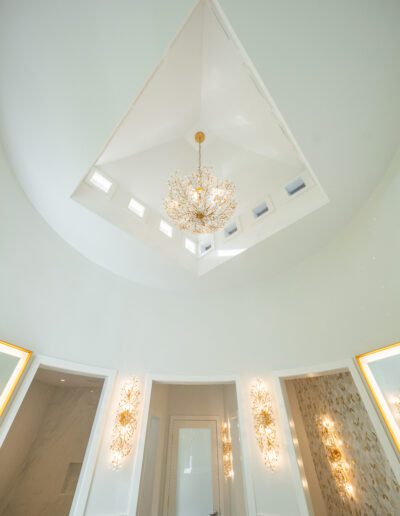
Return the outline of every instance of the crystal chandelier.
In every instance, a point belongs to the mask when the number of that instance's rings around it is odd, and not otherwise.
[[[218,179],[208,167],[202,166],[201,159],[201,145],[205,139],[205,134],[198,131],[195,135],[195,140],[199,145],[199,155],[198,168],[192,175],[181,178],[176,174],[170,177],[168,184],[169,189],[168,194],[164,201],[164,207],[167,214],[172,221],[179,229],[195,234],[213,233],[222,230],[232,216],[237,204],[234,198],[235,186],[231,181]]]

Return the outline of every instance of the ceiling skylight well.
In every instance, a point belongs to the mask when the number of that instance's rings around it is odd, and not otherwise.
[[[285,186],[286,192],[287,190],[288,195],[292,196],[302,190],[306,187],[306,183],[304,181],[300,176],[299,178],[297,178],[293,181]]]
[[[190,252],[195,255],[196,255],[197,251],[197,243],[192,240],[188,238],[185,238],[185,248]]]
[[[210,252],[213,248],[213,241],[211,240],[210,240],[200,243],[200,246],[199,250],[200,256],[204,256]]]
[[[109,192],[112,186],[112,181],[111,181],[97,171],[94,171],[91,175],[89,179],[90,184],[91,184],[105,193]]]
[[[269,212],[269,208],[266,202],[264,201],[258,205],[252,210],[254,218],[257,219],[258,219]]]
[[[171,238],[173,233],[173,229],[171,225],[166,222],[166,221],[162,219],[160,222],[159,229],[163,234]]]
[[[136,200],[133,198],[131,198],[129,203],[128,208],[134,213],[141,218],[143,218],[145,211],[145,206],[144,206]]]
[[[224,235],[226,239],[232,237],[234,234],[238,232],[238,224],[237,226],[236,222],[231,222],[231,223],[227,225],[224,229]]]
[[[202,275],[316,210],[327,202],[327,198],[280,114],[260,77],[218,4],[212,0],[199,0],[185,24],[163,56],[160,63],[137,95],[128,111],[98,158],[73,195],[74,199],[132,236],[133,244],[136,238],[143,241],[157,253],[198,275]],[[193,199],[185,200],[186,193],[192,193],[196,200],[204,197],[209,181],[185,190],[180,187],[199,162],[201,148],[202,163],[210,165],[218,184],[235,185],[236,211],[225,210],[226,220],[218,217],[220,224],[210,224],[213,213],[195,210],[194,215],[208,224],[193,224]],[[168,190],[168,180],[176,172],[181,181],[172,192]],[[205,207],[224,205],[221,199],[213,199]],[[224,250],[232,241],[236,249]],[[146,224],[140,223],[132,214],[141,219],[146,218]],[[184,239],[193,241],[197,250],[193,253],[193,246]],[[178,213],[180,205],[186,209]],[[108,195],[99,195],[99,190]]]

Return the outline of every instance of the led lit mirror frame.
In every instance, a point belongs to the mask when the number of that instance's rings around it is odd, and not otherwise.
[[[357,356],[356,359],[362,373],[376,403],[379,409],[383,419],[391,435],[399,453],[400,453],[400,369],[398,372],[395,382],[397,382],[397,392],[392,392],[389,397],[387,392],[385,393],[374,373],[371,369],[371,365],[376,362],[393,358],[396,362],[400,360],[400,342],[394,344],[369,352]]]
[[[21,347],[16,346],[0,340],[0,417],[5,409],[31,357],[32,352]]]

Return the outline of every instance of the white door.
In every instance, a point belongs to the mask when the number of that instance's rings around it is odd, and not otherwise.
[[[169,458],[167,466],[166,504],[166,516],[207,516],[211,515],[220,516],[222,509],[221,505],[222,499],[220,489],[221,475],[219,465],[219,425],[217,418],[184,418],[172,417],[171,421],[169,447]]]

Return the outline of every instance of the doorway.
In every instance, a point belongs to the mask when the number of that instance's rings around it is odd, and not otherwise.
[[[166,516],[181,516],[189,514],[193,516],[200,516],[212,514],[222,514],[223,496],[223,479],[220,438],[217,430],[222,426],[218,417],[192,417],[172,416],[170,425],[167,468],[165,511]]]
[[[242,469],[242,456],[240,438],[236,386],[234,382],[215,384],[173,384],[153,382],[152,387],[137,510],[137,516],[243,516],[247,515]]]
[[[80,476],[85,454],[104,384],[104,378],[63,371],[40,366],[37,370],[16,415],[0,450],[0,516],[54,516],[65,516],[69,515]]]

